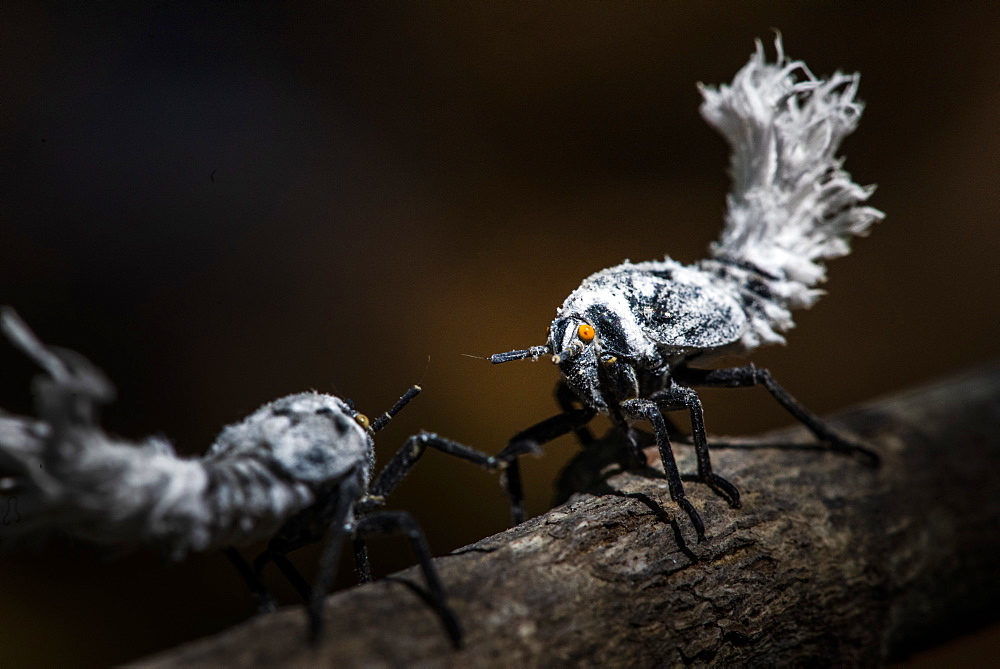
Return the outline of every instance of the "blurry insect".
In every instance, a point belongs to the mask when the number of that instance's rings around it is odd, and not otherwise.
[[[377,511],[429,446],[492,469],[496,462],[490,456],[427,432],[412,436],[373,480],[374,437],[421,389],[415,385],[386,413],[371,421],[340,397],[312,392],[291,395],[266,404],[241,422],[225,428],[203,458],[179,458],[168,441],[152,437],[138,444],[108,437],[96,422],[97,407],[114,399],[114,387],[94,365],[75,352],[43,345],[10,307],[0,309],[0,331],[47,373],[34,380],[37,419],[0,413],[0,496],[13,500],[20,516],[0,535],[2,547],[52,531],[120,549],[148,544],[176,560],[190,551],[223,549],[246,581],[263,612],[275,606],[261,579],[261,569],[273,561],[307,602],[310,640],[319,640],[323,626],[322,604],[333,580],[342,543],[351,537],[360,580],[371,580],[365,539],[374,534],[402,533],[407,536],[427,582],[430,603],[456,646],[461,643],[462,628],[448,604],[422,531],[408,512]],[[287,552],[322,540],[327,535],[315,583],[310,585],[286,557]],[[233,547],[269,539],[266,550],[250,565]]]
[[[759,40],[754,54],[729,86],[703,87],[702,116],[725,136],[732,149],[730,169],[733,182],[724,229],[709,258],[688,266],[669,259],[634,264],[629,261],[589,276],[559,307],[545,344],[491,356],[493,364],[549,355],[564,376],[555,393],[564,412],[515,436],[498,458],[509,459],[574,430],[585,445],[593,439],[584,425],[600,411],[625,433],[640,462],[644,462],[631,424],[647,420],[652,426],[671,497],[689,517],[701,541],[704,537],[703,521],[686,496],[672,451],[665,411],[688,411],[697,462],[696,480],[708,485],[735,508],[741,504],[737,488],[712,470],[700,399],[693,387],[741,387],[761,385],[790,413],[832,450],[856,455],[873,466],[880,460],[874,452],[839,435],[795,400],[764,370],[751,365],[722,369],[696,368],[722,355],[746,354],[763,344],[785,343],[780,333],[794,326],[790,310],[812,306],[822,292],[812,287],[826,277],[820,260],[848,254],[848,236],[864,234],[884,214],[862,204],[874,189],[854,184],[835,155],[842,139],[856,128],[863,106],[855,100],[859,76],[837,73],[827,80],[816,78],[801,61],[788,61],[778,37],[776,63],[768,63]],[[523,521],[523,501],[516,458],[506,470],[514,523]]]

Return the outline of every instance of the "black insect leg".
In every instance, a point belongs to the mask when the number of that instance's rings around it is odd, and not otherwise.
[[[255,558],[253,565],[253,573],[256,581],[263,583],[262,574],[267,564],[273,562],[299,594],[305,603],[311,599],[311,586],[285,555],[286,554],[273,547],[269,547]],[[251,585],[251,591],[255,586]]]
[[[668,432],[671,436],[671,440],[679,440],[686,439],[686,433],[678,427],[668,415],[664,415],[663,418]]]
[[[402,511],[380,511],[362,517],[355,526],[354,533],[357,538],[363,541],[365,537],[375,534],[389,534],[402,533],[406,535],[414,552],[428,587],[429,602],[442,621],[455,648],[461,647],[463,633],[457,617],[447,604],[445,592],[436,569],[433,564],[430,551],[422,530],[410,514]]]
[[[260,578],[259,573],[255,571],[241,554],[232,547],[227,547],[223,552],[236,568],[250,590],[257,607],[259,613],[265,613],[272,612],[276,608],[274,599]]]
[[[508,496],[510,508],[511,524],[515,526],[524,522],[525,515],[523,486],[521,480],[519,459],[515,457],[510,460],[508,465],[504,472],[502,481]]]
[[[587,424],[596,414],[595,410],[588,408],[582,408],[559,414],[530,427],[514,436],[496,457],[497,461],[506,462],[506,489],[510,500],[512,523],[518,525],[524,521],[523,495],[517,458],[521,455],[540,452],[540,446],[568,433],[576,431]]]
[[[699,542],[705,539],[704,525],[698,513],[686,496],[680,474],[673,455],[667,428],[661,412],[655,402],[647,399],[632,399],[624,401],[620,404],[622,411],[631,418],[635,419],[648,420],[652,425],[661,459],[664,466],[670,496],[686,513],[694,526]]]
[[[625,468],[631,468],[642,469],[648,465],[643,446],[641,445],[638,432],[631,426],[623,413],[618,409],[612,407],[609,412],[609,417],[614,425],[621,433],[624,437],[627,443],[632,462],[631,463],[621,462]],[[666,416],[662,416],[667,430],[667,435],[674,435],[674,431],[667,419]]]
[[[579,400],[565,381],[561,379],[556,386],[555,396],[558,404],[563,413],[569,413],[577,409],[580,404]],[[581,445],[585,448],[591,444],[594,440],[593,434],[585,425],[573,430]]]
[[[734,508],[740,508],[740,495],[738,489],[728,481],[713,472],[707,441],[702,404],[696,392],[690,388],[675,385],[653,393],[650,397],[662,411],[666,411],[683,409],[689,411],[692,431],[692,438],[697,456],[698,470],[696,480],[706,484],[722,497]]]
[[[293,586],[305,602],[309,602],[312,596],[312,588],[308,582],[288,558],[285,554],[276,553],[271,556],[275,564],[285,577]]]
[[[360,472],[356,478],[349,478],[343,481],[335,492],[337,497],[332,507],[329,534],[320,559],[318,575],[307,602],[307,612],[309,624],[309,640],[313,643],[317,643],[321,637],[323,626],[323,606],[326,595],[333,582],[336,573],[342,545],[346,535],[353,533],[353,528],[348,522],[354,509],[355,504],[360,497],[363,487]]]
[[[645,455],[636,433],[620,415],[616,417],[612,410],[611,419],[620,428],[628,443],[634,463],[622,463],[627,467],[644,467],[646,463]],[[564,379],[557,383],[555,395],[557,402],[565,414],[576,410],[580,404],[578,399]],[[583,449],[587,448],[595,441],[592,433],[585,425],[573,430]],[[679,432],[666,415],[664,417],[668,432],[673,437],[678,436]],[[520,485],[519,478],[516,485]]]
[[[353,540],[353,548],[355,563],[355,571],[359,583],[363,583],[372,582],[372,578],[367,547],[363,539],[356,536]]]
[[[485,453],[433,433],[422,432],[410,437],[390,461],[380,472],[371,486],[368,494],[358,506],[358,511],[362,513],[383,505],[386,497],[391,494],[429,447],[476,464],[490,471],[494,471],[502,467],[502,461]]]
[[[753,364],[740,367],[712,370],[707,370],[692,368],[682,368],[675,371],[674,376],[675,380],[686,385],[694,385],[710,387],[747,387],[757,385],[763,385],[782,407],[812,432],[818,440],[829,445],[830,449],[837,452],[859,457],[866,465],[874,467],[880,464],[880,456],[869,448],[843,438],[834,431],[820,418],[808,410],[775,381],[767,369],[757,368]]]

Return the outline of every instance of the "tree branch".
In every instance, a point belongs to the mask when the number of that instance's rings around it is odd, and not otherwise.
[[[883,454],[883,467],[872,471],[845,457],[809,448],[806,431],[797,428],[755,440],[737,440],[714,452],[715,468],[741,488],[744,508],[733,510],[704,486],[687,482],[688,493],[706,521],[708,541],[698,545],[685,515],[670,502],[663,479],[640,473],[614,473],[602,482],[591,475],[610,459],[600,450],[583,453],[562,480],[617,494],[585,494],[522,525],[435,560],[466,633],[465,649],[454,651],[434,614],[406,584],[421,583],[415,571],[332,595],[327,602],[328,634],[319,648],[305,644],[305,614],[293,606],[149,659],[151,664],[335,663],[339,665],[403,664],[446,665],[639,665],[692,663],[851,664],[883,661],[994,618],[1000,601],[1000,429],[1000,364],[976,372],[851,410],[834,421],[838,428],[858,435]],[[693,471],[693,458],[686,452],[681,471]],[[800,443],[801,448],[767,446],[779,442]],[[602,448],[615,449],[614,440],[601,440]]]

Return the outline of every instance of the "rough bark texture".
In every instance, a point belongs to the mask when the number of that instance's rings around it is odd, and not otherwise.
[[[706,522],[708,541],[698,545],[686,516],[671,503],[663,480],[646,473],[605,472],[606,480],[588,475],[609,459],[597,450],[580,455],[564,478],[598,493],[579,495],[549,513],[435,560],[466,633],[465,648],[453,651],[435,615],[402,580],[420,584],[416,571],[332,595],[327,602],[328,633],[318,649],[306,646],[303,610],[291,607],[147,660],[153,664],[335,663],[341,665],[507,666],[736,664],[872,664],[994,619],[1000,596],[1000,366],[996,366],[855,409],[838,417],[833,424],[860,437],[884,455],[883,467],[872,471],[847,458],[805,447],[773,447],[773,443],[809,442],[805,430],[793,429],[764,439],[740,440],[714,452],[715,469],[742,489],[743,509],[732,509],[704,486],[688,482],[687,491]],[[681,471],[694,470],[689,448],[682,448]]]

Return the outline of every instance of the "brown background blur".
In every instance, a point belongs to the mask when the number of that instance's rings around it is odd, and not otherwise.
[[[829,295],[798,318],[787,347],[762,351],[755,358],[813,410],[826,413],[953,372],[997,356],[1000,138],[1000,6],[992,3],[597,3],[532,5],[517,3],[131,3],[5,3],[0,13],[0,302],[14,305],[44,340],[77,349],[104,368],[119,388],[120,400],[105,413],[107,429],[130,438],[163,432],[186,454],[201,453],[220,429],[277,396],[310,388],[351,396],[361,410],[376,415],[418,380],[426,390],[378,439],[382,459],[422,427],[495,453],[515,431],[552,414],[556,370],[546,361],[495,366],[470,357],[539,344],[558,304],[586,275],[627,258],[697,260],[719,230],[728,186],[724,142],[699,118],[696,82],[725,82],[745,63],[757,36],[771,44],[773,27],[783,31],[787,52],[819,73],[862,71],[861,96],[868,104],[860,129],[845,143],[846,166],[859,182],[879,184],[872,202],[888,216],[848,257],[830,263]],[[169,566],[147,553],[112,562],[66,542],[0,561],[0,662],[89,664],[122,661],[221,629],[251,614],[250,598],[223,556],[214,553]],[[437,554],[503,529],[508,513],[495,477],[431,452],[392,499],[420,519]],[[761,390],[704,392],[710,432],[749,433],[791,422]],[[563,439],[524,466],[531,514],[547,509],[555,475],[576,447]],[[31,367],[0,345],[0,407],[26,412]],[[403,542],[384,541],[371,547],[377,570],[396,570],[412,560]],[[316,555],[304,550],[295,560],[311,574]],[[295,598],[276,576],[271,582],[285,602]]]

